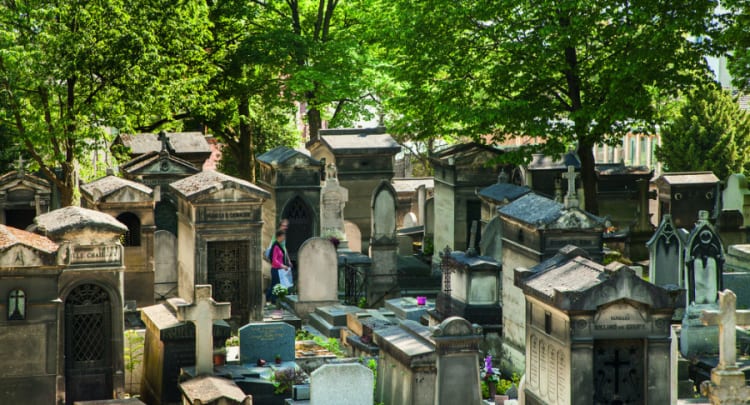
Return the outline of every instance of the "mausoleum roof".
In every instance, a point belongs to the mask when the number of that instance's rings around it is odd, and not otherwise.
[[[704,172],[680,172],[664,173],[656,179],[656,183],[665,183],[670,185],[685,184],[714,184],[720,181],[713,173],[714,172],[706,171]]]
[[[293,164],[297,165],[303,163],[312,166],[319,166],[320,162],[309,155],[285,146],[279,146],[258,156],[257,159],[261,162],[273,166],[283,165],[294,159]]]
[[[506,205],[499,209],[499,214],[531,224],[544,224],[551,223],[559,218],[564,207],[561,203],[534,193],[527,193],[514,201]]]
[[[568,166],[572,166],[579,170],[580,166],[580,161],[575,152],[570,151],[558,158],[549,156],[542,154],[534,154],[531,161],[527,166],[527,170],[565,170]]]
[[[453,251],[450,255],[451,260],[460,267],[471,270],[499,270],[503,267],[498,261],[491,257],[467,254],[467,253],[460,251]]]
[[[270,198],[270,194],[261,188],[247,181],[224,174],[217,171],[204,171],[189,177],[182,179],[170,184],[173,189],[185,197],[189,199],[205,192],[221,190],[227,188],[239,188],[249,193],[258,195],[263,198]]]
[[[210,147],[204,135],[200,132],[174,132],[166,134],[170,145],[176,154],[204,153],[208,154],[212,153]],[[157,152],[162,149],[162,144],[156,133],[138,133],[134,134],[120,134],[118,137],[124,146],[128,147],[133,155],[139,155],[154,151]]]
[[[0,224],[0,250],[4,250],[13,246],[20,245],[26,246],[42,252],[53,253],[57,251],[58,245],[48,238],[37,234]]]
[[[108,196],[117,191],[128,187],[151,196],[153,194],[153,190],[149,187],[143,184],[111,175],[110,175],[80,186],[81,190],[86,194],[92,197],[93,201],[97,201]]]
[[[479,190],[478,196],[494,201],[499,202],[512,201],[532,191],[528,187],[520,186],[510,183],[497,183]]]
[[[630,268],[620,263],[614,262],[606,266],[590,260],[582,249],[568,245],[551,258],[529,269],[516,269],[514,277],[516,286],[522,289],[525,295],[536,298],[562,310],[571,311],[595,311],[602,305],[621,299],[642,303],[658,309],[674,309],[681,292],[677,287],[670,289],[657,286],[642,279]]]
[[[381,152],[397,153],[401,151],[401,146],[388,134],[384,132],[385,128],[379,127],[378,128],[336,129],[332,129],[320,130],[320,139],[328,148],[337,153],[363,153],[364,151],[371,150]]]
[[[88,227],[102,229],[117,233],[124,233],[129,229],[123,224],[110,215],[97,211],[75,206],[68,206],[37,216],[34,220],[34,224],[30,228],[35,232],[46,236],[53,235],[58,235],[73,230],[82,230]]]

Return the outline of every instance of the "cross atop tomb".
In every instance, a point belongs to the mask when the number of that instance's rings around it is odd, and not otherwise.
[[[168,153],[170,149],[170,146],[169,139],[165,131],[160,131],[158,135],[158,139],[161,143],[161,152],[164,153]]]
[[[25,173],[25,161],[20,153],[17,161],[17,165],[16,169],[19,177],[24,175]]]
[[[567,172],[562,174],[563,178],[567,179],[568,185],[568,190],[566,195],[564,198],[564,202],[565,208],[579,207],[579,202],[577,196],[576,183],[576,179],[578,175],[575,171],[575,167],[571,166],[567,166]]]
[[[717,368],[721,370],[732,369],[736,369],[736,325],[750,325],[750,310],[736,310],[736,295],[729,289],[719,292],[719,310],[704,310],[701,315],[701,320],[704,325],[718,325],[719,329],[719,354],[720,358]]]
[[[191,304],[186,304],[178,306],[177,315],[178,320],[183,321],[190,321],[195,325],[196,347],[196,364],[195,369],[196,375],[209,375],[213,373],[213,321],[231,318],[230,303],[216,303],[212,297],[212,285],[195,285],[194,300]]]

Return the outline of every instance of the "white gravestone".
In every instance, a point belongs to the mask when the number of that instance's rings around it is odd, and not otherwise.
[[[386,188],[382,188],[374,198],[372,218],[373,228],[372,239],[376,241],[382,238],[392,239],[395,237],[396,223],[395,197],[391,191]]]
[[[310,405],[372,405],[374,397],[374,374],[369,368],[357,363],[347,364],[327,364],[317,369],[311,374]]]
[[[315,237],[307,240],[302,245],[298,253],[299,271],[298,281],[299,285],[299,302],[334,301],[338,300],[338,258],[336,250],[332,243],[327,239]]]
[[[191,321],[195,326],[196,348],[196,361],[195,372],[196,376],[213,374],[213,321],[227,319],[231,316],[229,303],[216,303],[212,297],[212,285],[195,285],[194,298],[192,303],[178,306],[177,317],[179,321]]]
[[[177,262],[177,240],[174,234],[165,230],[159,230],[154,233],[155,271],[155,275],[154,286],[157,299],[173,298],[177,296],[178,275]]]

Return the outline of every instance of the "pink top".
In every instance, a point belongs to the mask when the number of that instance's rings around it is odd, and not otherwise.
[[[284,262],[284,254],[279,244],[275,244],[272,251],[272,258],[271,265],[272,263],[272,268],[277,269],[283,269],[285,265]]]

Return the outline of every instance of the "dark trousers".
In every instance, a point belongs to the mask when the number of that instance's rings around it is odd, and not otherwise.
[[[274,287],[278,284],[280,284],[279,269],[275,268],[271,268],[271,282],[266,292],[266,302],[270,302],[275,303],[276,301],[276,296],[273,295],[272,291]]]

